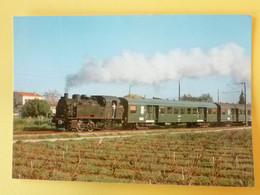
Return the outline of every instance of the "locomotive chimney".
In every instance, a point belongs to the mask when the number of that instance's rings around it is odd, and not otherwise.
[[[68,99],[68,93],[64,93],[64,98],[67,99]]]

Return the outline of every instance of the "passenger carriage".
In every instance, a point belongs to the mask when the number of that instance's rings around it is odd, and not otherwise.
[[[122,98],[122,105],[126,108],[127,112],[125,113],[126,123],[132,127],[136,125],[147,126],[156,124],[163,125],[171,124],[186,123],[189,125],[194,125],[198,123],[213,122],[217,122],[217,107],[214,103],[204,102],[199,102],[177,101],[172,100],[150,99],[140,99],[126,98]]]
[[[246,105],[246,111],[245,109],[245,105],[243,104],[234,104],[222,103],[218,103],[220,104],[216,104],[218,108],[218,114],[217,112],[218,119],[218,123],[226,124],[229,123],[245,123],[245,115],[247,115],[247,120],[250,125],[251,123],[251,107],[250,105]]]

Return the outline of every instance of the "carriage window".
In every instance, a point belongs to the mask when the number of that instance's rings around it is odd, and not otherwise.
[[[226,109],[222,109],[222,115],[225,115],[226,113]]]
[[[130,112],[132,113],[136,113],[136,106],[135,105],[131,105],[130,108]]]
[[[197,108],[193,108],[193,114],[197,114]]]
[[[141,106],[141,114],[144,114],[145,110],[144,106]]]
[[[179,108],[174,108],[174,114],[179,114]]]
[[[167,107],[167,114],[172,114],[172,107]]]
[[[243,115],[243,110],[239,110],[239,114],[242,115]]]
[[[185,114],[185,108],[181,108],[180,111],[181,114]]]
[[[216,115],[216,109],[214,108],[212,110],[214,115],[215,113]]]
[[[231,116],[231,109],[226,110],[229,112],[227,112],[229,116],[230,114]]]
[[[165,114],[165,107],[160,107],[160,114]]]
[[[187,114],[191,114],[191,108],[187,108]]]
[[[248,115],[251,115],[251,110],[248,110]]]
[[[210,107],[208,110],[208,114],[212,114],[212,109]]]

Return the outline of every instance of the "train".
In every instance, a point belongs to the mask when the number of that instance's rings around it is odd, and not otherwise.
[[[124,129],[129,129],[148,128],[154,126],[167,126],[184,124],[190,127],[201,125],[219,125],[242,124],[251,124],[251,105],[242,104],[219,103],[187,101],[155,99],[121,97],[112,96],[98,95],[89,96],[77,94],[73,94],[70,99],[68,93],[64,93],[64,95],[60,98],[56,107],[56,113],[52,120],[55,124],[57,129],[63,129],[69,131],[89,131],[107,129],[113,129],[116,127],[121,127]]]

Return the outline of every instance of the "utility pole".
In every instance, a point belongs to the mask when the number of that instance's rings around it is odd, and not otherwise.
[[[246,82],[244,82],[240,83],[244,85],[244,89],[245,103],[245,125],[248,126],[247,115],[247,109],[246,96]]]
[[[217,92],[218,97],[217,101],[219,104],[219,88]]]
[[[129,85],[129,94],[128,94],[130,97],[131,89],[131,85]]]
[[[178,90],[179,88],[178,100],[180,100],[180,79],[179,81],[179,85]]]

